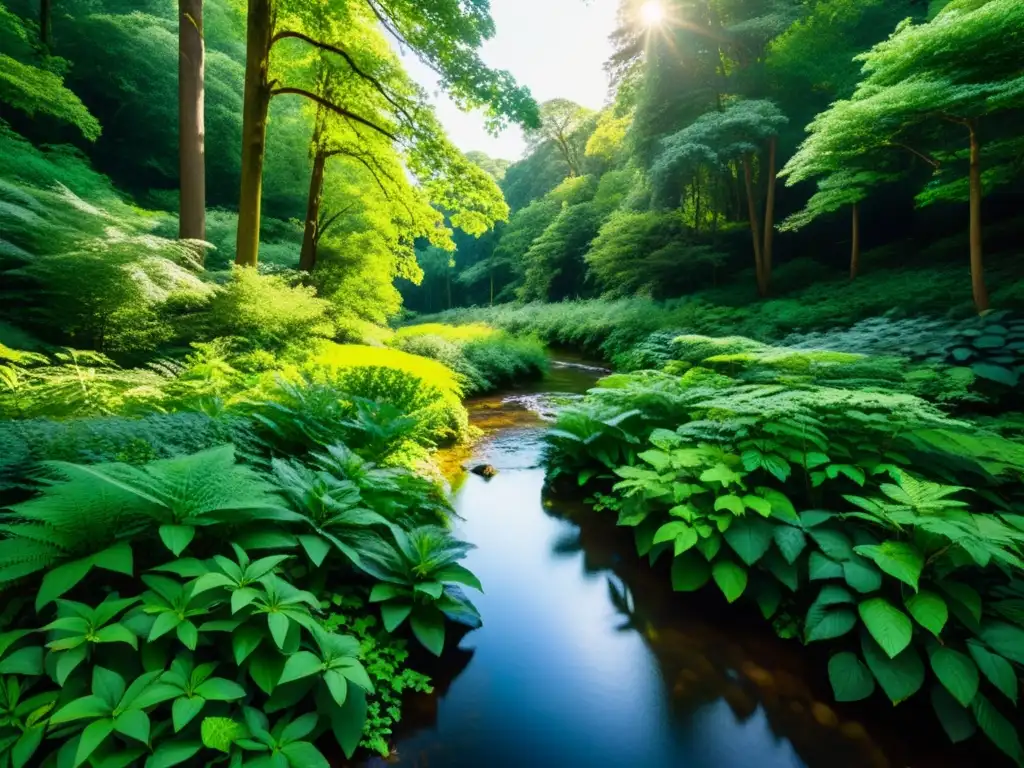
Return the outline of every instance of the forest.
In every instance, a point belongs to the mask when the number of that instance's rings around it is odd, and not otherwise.
[[[607,528],[621,561],[654,578],[606,598],[651,649],[661,640],[635,616],[644,600],[670,600],[675,614],[724,615],[816,670],[805,681],[817,725],[790,726],[753,661],[723,663],[710,650],[659,697],[703,680],[746,723],[734,677],[740,673],[799,765],[838,767],[846,749],[828,733],[815,753],[805,734],[835,719],[878,739],[888,765],[925,765],[948,749],[954,765],[1024,765],[1018,697],[1024,650],[1024,10],[1021,0],[559,0],[616,6],[604,106],[595,110],[564,97],[539,102],[513,73],[486,63],[497,0],[0,0],[0,768],[169,768],[178,764],[273,768],[406,763],[424,700],[435,713],[426,733],[488,733],[431,765],[598,765],[593,759],[537,758],[541,737],[523,729],[519,763],[479,721],[451,716],[471,673],[447,671],[474,646],[496,681],[529,664],[538,636],[492,639],[519,611],[560,599],[531,590],[513,521],[500,548],[474,526],[501,507],[504,477],[539,491],[514,513]],[[436,94],[413,75],[424,66],[456,107],[478,116],[492,134],[522,131],[523,157],[502,159],[457,144],[440,117]],[[566,608],[558,618],[580,643],[614,629],[588,624]],[[482,699],[494,707],[531,707],[522,681]],[[562,731],[599,705],[581,696],[552,721]],[[916,755],[891,745],[889,717],[916,733]]]

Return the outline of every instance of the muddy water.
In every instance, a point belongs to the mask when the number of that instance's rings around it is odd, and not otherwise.
[[[968,750],[948,751],[937,722],[874,698],[869,704],[836,708],[821,673],[826,659],[794,642],[780,641],[759,619],[727,606],[713,594],[686,597],[671,593],[667,574],[637,561],[627,540],[597,515],[581,513],[581,507],[544,498],[544,472],[539,466],[545,421],[560,404],[591,387],[602,371],[573,365],[555,365],[548,380],[530,389],[470,402],[473,421],[485,433],[466,460],[493,464],[500,473],[490,480],[463,474],[453,497],[460,536],[476,545],[466,564],[481,578],[487,593],[476,598],[485,627],[469,634],[431,672],[439,686],[436,695],[411,701],[391,764],[424,768],[603,767],[685,768],[883,768],[991,765]]]

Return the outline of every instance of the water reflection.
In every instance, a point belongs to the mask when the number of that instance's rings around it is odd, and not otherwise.
[[[598,516],[577,514],[579,508],[545,499],[540,438],[545,401],[519,396],[511,400],[488,398],[473,404],[474,422],[492,433],[475,448],[472,460],[492,463],[500,472],[492,480],[469,475],[454,496],[460,536],[478,545],[465,563],[480,576],[487,592],[476,600],[485,626],[465,636],[457,650],[446,654],[437,670],[438,694],[410,703],[394,764],[426,768],[508,768],[549,766],[733,768],[973,766],[971,754],[903,744],[903,723],[876,717],[869,731],[859,720],[870,708],[837,710],[829,704],[827,684],[810,672],[822,669],[821,657],[808,658],[799,645],[783,642],[713,596],[683,598],[667,589],[667,573],[639,562],[621,535]],[[556,370],[558,391],[579,393],[589,387],[598,373],[573,368]],[[926,733],[909,739],[927,743]]]

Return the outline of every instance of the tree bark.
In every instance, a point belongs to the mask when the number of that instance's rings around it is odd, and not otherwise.
[[[236,265],[254,267],[258,262],[263,167],[266,147],[266,128],[271,92],[268,76],[270,51],[273,27],[271,0],[248,0],[247,33],[247,49],[243,109],[243,137],[238,228],[236,242]]]
[[[45,48],[49,49],[51,39],[52,0],[40,0],[39,22],[40,32],[40,41]]]
[[[761,284],[759,288],[761,296],[767,296],[770,290],[772,271],[773,240],[774,232],[774,217],[776,182],[777,173],[776,169],[777,137],[771,136],[769,147],[767,190],[764,229],[764,238],[762,252]]]
[[[203,34],[203,0],[179,0],[179,150],[180,186],[179,239],[206,240],[205,209],[205,142],[204,87],[205,46]]]
[[[860,247],[860,215],[859,202],[854,202],[852,208],[852,230],[851,247],[850,270],[850,280],[855,280],[859,273]]]
[[[970,261],[973,299],[978,313],[989,309],[989,297],[984,278],[982,224],[982,214],[981,209],[982,193],[980,157],[980,145],[977,133],[977,122],[972,120],[967,123],[970,133],[970,169],[969,173],[970,199]]]
[[[323,189],[324,173],[327,156],[325,149],[321,146],[318,135],[314,140],[316,145],[313,168],[311,177],[302,248],[300,256],[299,269],[308,272],[312,272],[316,265],[317,253],[319,238],[320,212],[323,196]]]
[[[744,177],[748,207],[748,215],[752,236],[754,252],[756,277],[759,293],[762,285],[762,258],[761,241],[753,190],[751,162],[749,155],[744,155],[743,162]]]

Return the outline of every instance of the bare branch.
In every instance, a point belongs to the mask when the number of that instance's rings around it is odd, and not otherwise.
[[[284,87],[271,90],[271,96],[291,94],[305,97],[319,104],[329,110],[345,118],[355,121],[372,129],[393,141],[399,141],[396,135],[369,120],[347,110],[307,90],[289,87]]]
[[[317,231],[315,235],[315,242],[318,243],[328,228],[355,206],[355,203],[352,203],[318,225]]]
[[[340,47],[315,39],[303,33],[294,31],[283,31],[275,34],[271,41],[271,46],[283,39],[291,38],[301,40],[317,48],[333,53],[342,57],[357,75],[368,82],[410,123],[414,122],[413,118],[399,102],[387,92],[382,83],[376,78],[360,68],[350,54]]]
[[[896,148],[902,148],[916,156],[932,166],[936,170],[940,168],[940,162],[906,144],[897,142],[892,142],[889,146]]]

